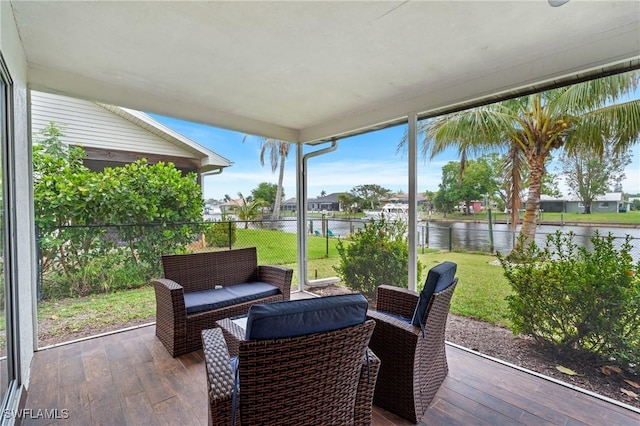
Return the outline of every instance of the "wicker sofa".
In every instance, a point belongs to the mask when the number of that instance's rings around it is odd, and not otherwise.
[[[201,331],[215,326],[215,321],[223,318],[246,314],[253,303],[268,303],[289,300],[293,269],[276,266],[258,265],[256,247],[222,251],[162,256],[162,264],[165,277],[152,280],[156,299],[156,335],[173,357],[181,355],[202,348]]]
[[[362,296],[353,294],[252,306],[243,329],[230,319],[218,321],[219,328],[204,330],[202,334],[207,376],[209,403],[209,425],[241,424],[246,425],[367,425],[371,423],[373,392],[381,362],[367,346],[375,325],[373,321],[366,320],[367,302]]]
[[[377,288],[377,303],[376,310],[369,310],[367,317],[376,321],[376,326],[369,345],[381,361],[381,367],[376,386],[374,397],[374,404],[415,423],[419,422],[448,373],[448,367],[445,348],[445,330],[451,299],[458,280],[455,276],[457,265],[452,262],[444,262],[430,269],[424,288],[420,294],[410,290],[383,285]]]

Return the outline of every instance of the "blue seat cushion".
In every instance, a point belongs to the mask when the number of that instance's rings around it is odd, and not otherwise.
[[[365,322],[368,303],[364,296],[360,294],[349,294],[323,297],[303,300],[252,305],[249,310],[247,319],[246,340],[260,340],[293,337],[340,329]]]
[[[435,266],[429,270],[424,286],[420,294],[411,322],[415,326],[421,327],[423,324],[421,323],[426,313],[431,296],[435,293],[442,291],[451,285],[454,281],[457,268],[457,263],[446,261]]]
[[[184,294],[185,306],[187,314],[191,314],[205,311],[214,310],[237,304],[239,304],[266,297],[278,294],[280,293],[279,287],[263,282],[250,282],[246,283],[237,284],[217,289],[206,290],[194,292],[189,292]]]

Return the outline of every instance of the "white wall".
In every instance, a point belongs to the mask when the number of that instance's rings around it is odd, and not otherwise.
[[[182,149],[170,142],[160,137],[98,105],[93,102],[46,92],[31,91],[31,114],[32,128],[34,133],[38,132],[52,121],[60,125],[64,135],[62,139],[64,143],[104,149],[128,151],[192,158],[193,154]]]
[[[20,371],[22,384],[28,386],[29,371],[34,349],[34,310],[35,300],[34,296],[35,282],[35,236],[31,190],[31,157],[27,113],[27,81],[26,60],[14,22],[10,1],[0,1],[0,49],[7,65],[14,85],[14,136],[16,201],[14,206],[17,225],[17,232],[13,242],[16,248],[17,260],[18,306],[18,324],[20,340]]]

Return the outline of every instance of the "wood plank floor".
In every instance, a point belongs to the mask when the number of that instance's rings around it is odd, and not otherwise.
[[[172,359],[155,336],[155,326],[149,326],[35,352],[31,371],[31,381],[25,407],[32,410],[57,409],[60,417],[68,410],[68,419],[48,420],[27,418],[21,424],[100,425],[207,425],[206,381],[202,351]],[[437,425],[506,425],[512,424],[599,425],[640,425],[640,414],[448,345],[450,373],[420,424]],[[403,425],[407,422],[375,406],[373,424],[377,426]]]

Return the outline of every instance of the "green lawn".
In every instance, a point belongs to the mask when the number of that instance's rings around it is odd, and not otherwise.
[[[118,323],[125,324],[132,320],[144,319],[155,320],[155,299],[153,287],[148,286],[137,289],[120,291],[112,293],[95,295],[84,297],[38,302],[38,323],[46,323],[46,330],[49,335],[65,334],[95,329],[106,328]]]
[[[152,287],[143,288],[93,296],[40,302],[38,312],[39,323],[45,324],[48,335],[57,335],[78,332],[84,330],[97,330],[104,329],[133,320],[152,319],[155,315],[155,299]],[[451,311],[456,314],[478,318],[495,324],[508,325],[509,323],[505,316],[506,304],[503,298],[511,292],[506,280],[503,276],[501,267],[488,264],[496,257],[480,254],[435,252],[418,255],[426,269],[446,259],[458,263],[459,284],[453,297]],[[339,258],[335,255],[330,258],[310,259],[308,265],[310,279],[315,278],[315,271],[318,270],[318,277],[336,276],[332,266],[339,262]],[[292,262],[286,265],[294,269],[293,289],[297,291],[297,263]]]
[[[629,211],[625,213],[594,213],[590,214],[576,213],[561,213],[541,212],[540,220],[545,223],[587,223],[607,225],[612,224],[625,224],[636,225],[640,224],[640,211]],[[446,220],[468,220],[487,221],[487,212],[482,212],[469,215],[465,215],[461,213],[455,213],[447,214]],[[504,221],[508,220],[508,215],[500,212],[493,212],[492,216],[495,221]],[[437,214],[430,217],[435,220],[443,219],[442,214]]]
[[[450,252],[438,252],[418,255],[425,268],[424,278],[426,278],[426,270],[439,263],[448,260],[458,264],[457,274],[459,281],[452,299],[451,312],[458,315],[474,317],[497,325],[509,326],[510,322],[506,316],[507,304],[505,297],[511,293],[511,289],[503,273],[503,268],[489,263],[498,259],[493,255]]]
[[[276,230],[242,229],[238,228],[236,242],[232,248],[253,247],[258,247],[258,257],[259,263],[280,264],[291,264],[297,262],[297,234]],[[308,259],[318,259],[332,256],[337,256],[337,251],[336,246],[339,240],[336,238],[328,238],[311,235],[307,237],[308,253]]]

